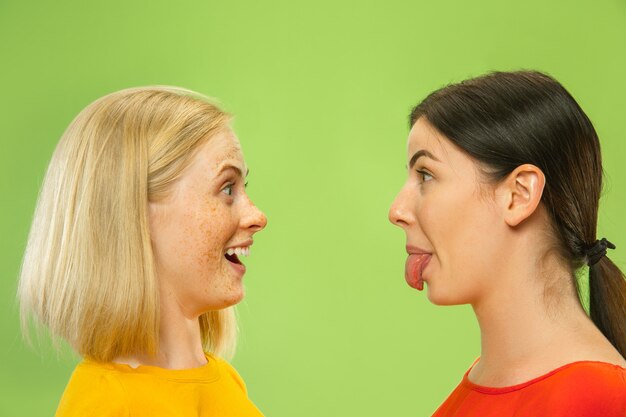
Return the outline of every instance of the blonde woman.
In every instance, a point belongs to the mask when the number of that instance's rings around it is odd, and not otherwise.
[[[56,416],[257,416],[262,415],[248,398],[242,379],[222,357],[233,352],[237,328],[232,307],[244,297],[242,279],[246,269],[239,257],[248,255],[254,234],[266,226],[266,216],[252,204],[245,191],[246,168],[239,142],[230,127],[229,116],[201,95],[176,87],[148,87],[123,90],[99,99],[83,110],[69,126],[53,154],[41,191],[22,268],[19,289],[24,326],[32,315],[57,337],[65,339],[85,360],[76,367],[59,405]]]

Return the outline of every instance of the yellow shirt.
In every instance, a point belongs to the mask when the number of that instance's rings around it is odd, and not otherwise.
[[[187,416],[210,417],[261,417],[261,413],[249,399],[244,382],[235,370],[224,360],[207,354],[208,364],[198,368],[182,370],[171,370],[149,366],[140,366],[136,368],[116,363],[99,363],[86,359],[76,367],[62,397],[55,417],[82,417],[97,416],[152,417]]]

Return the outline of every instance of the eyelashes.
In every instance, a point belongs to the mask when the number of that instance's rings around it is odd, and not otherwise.
[[[229,183],[229,184],[222,188],[221,192],[229,196],[232,196],[234,184],[233,183]]]
[[[236,185],[236,182],[229,182],[231,183],[227,183],[221,190],[221,192],[229,196],[232,196],[234,192],[234,189]],[[243,185],[245,190],[248,186],[248,182],[246,181]]]
[[[420,184],[422,184],[430,181],[433,179],[433,175],[429,172],[423,169],[419,169],[417,170],[416,170]]]

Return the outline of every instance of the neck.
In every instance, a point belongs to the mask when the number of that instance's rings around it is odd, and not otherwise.
[[[169,369],[187,369],[199,367],[207,363],[203,348],[198,315],[186,315],[177,300],[161,295],[159,346],[158,352],[155,356],[141,355],[136,355],[114,359],[114,362],[127,364],[134,368],[141,365],[154,366]]]
[[[604,342],[603,337],[586,314],[580,303],[571,275],[566,269],[555,264],[550,269],[543,269],[541,274],[536,271],[523,270],[522,265],[528,262],[521,262],[516,268],[510,265],[505,270],[511,271],[508,276],[498,276],[498,283],[504,283],[478,302],[472,305],[479,323],[481,334],[481,360],[472,370],[471,377],[474,382],[492,385],[518,383],[570,362],[587,358],[594,353],[590,348]]]
[[[534,294],[530,291],[520,289],[515,294],[508,296],[502,296],[485,301],[473,306],[481,330],[481,361],[485,364],[489,362],[506,363],[524,362],[528,357],[534,357],[566,332],[574,331],[589,321],[579,302],[571,294],[559,300],[558,304],[550,305],[544,298],[542,294]]]
[[[185,317],[179,309],[172,311],[161,311],[162,316],[159,339],[159,351],[155,358],[156,366],[172,369],[185,369],[198,367],[204,365],[207,361],[203,349],[200,327],[198,317]]]

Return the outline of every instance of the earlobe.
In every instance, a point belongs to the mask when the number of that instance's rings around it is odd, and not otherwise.
[[[525,164],[516,168],[506,179],[503,185],[505,190],[507,205],[505,208],[504,219],[508,225],[514,227],[519,225],[533,214],[539,205],[545,184],[545,176],[539,167],[529,164]]]

